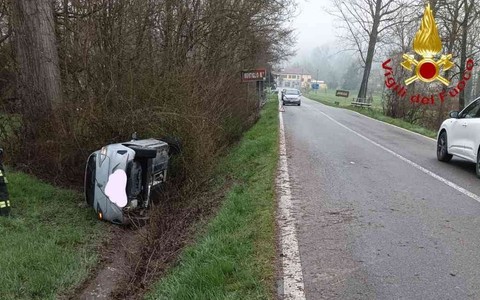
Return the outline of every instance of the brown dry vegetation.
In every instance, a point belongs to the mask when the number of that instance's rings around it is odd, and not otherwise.
[[[78,185],[82,182],[84,163],[88,154],[105,144],[127,140],[134,131],[141,137],[177,136],[183,140],[184,152],[174,171],[184,182],[197,183],[205,178],[218,152],[237,138],[256,119],[257,105],[253,86],[248,87],[240,83],[239,70],[257,67],[268,67],[287,55],[291,40],[291,31],[282,25],[292,14],[292,0],[268,1],[245,0],[239,1],[211,0],[108,0],[7,1],[0,1],[0,102],[2,109],[0,143],[7,151],[10,164],[56,183]],[[54,27],[53,36],[48,37],[48,26],[37,26],[46,16]],[[46,47],[39,33],[56,42],[56,47]],[[55,59],[58,58],[59,82],[55,73]],[[52,82],[62,88],[52,92]],[[29,75],[29,70],[38,71],[35,78]]]
[[[454,98],[447,97],[443,103],[440,100],[438,95],[442,90],[446,90],[446,96],[449,92],[439,83],[429,85],[421,83],[414,83],[406,87],[407,91],[405,97],[399,96],[397,92],[390,90],[386,90],[383,96],[384,98],[382,103],[383,107],[383,112],[386,116],[403,120],[409,123],[419,125],[428,129],[436,131],[444,120],[449,111],[458,109],[458,97]],[[410,76],[408,72],[400,65],[402,61],[402,53],[395,53],[391,59],[390,67],[392,67],[396,82],[403,84],[404,80]],[[420,94],[422,98],[434,96],[435,104],[425,104],[411,103],[410,98]]]

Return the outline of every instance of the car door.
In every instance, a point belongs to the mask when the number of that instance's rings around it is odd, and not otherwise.
[[[480,100],[476,100],[468,106],[461,113],[460,111],[459,117],[452,128],[453,129],[452,136],[452,145],[454,144],[461,147],[461,149],[458,154],[458,155],[468,159],[473,160],[476,156],[476,150],[473,156],[474,141],[475,135],[474,136],[475,130],[478,130],[480,124],[478,116],[480,112]]]
[[[471,160],[475,162],[478,150],[478,144],[480,132],[480,100],[476,100],[473,107],[470,112],[467,116],[463,121],[464,121],[463,125],[465,129],[464,150],[466,157]]]
[[[465,134],[463,125],[464,120],[459,117],[454,119],[450,119],[449,122],[450,122],[447,134],[448,142],[448,152],[451,154],[464,157],[465,153],[464,152],[463,139],[462,135]]]

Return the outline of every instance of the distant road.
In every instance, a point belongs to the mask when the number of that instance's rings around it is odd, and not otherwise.
[[[351,111],[326,106],[304,98],[301,106],[287,106],[283,115],[287,141],[288,166],[292,183],[294,214],[297,224],[297,233],[306,299],[480,299],[480,183],[480,179],[475,178],[475,165],[455,158],[448,164],[436,161],[435,141],[365,117]]]

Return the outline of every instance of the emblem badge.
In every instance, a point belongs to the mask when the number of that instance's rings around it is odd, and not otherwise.
[[[433,14],[429,4],[428,4],[425,10],[422,22],[419,31],[417,32],[413,42],[413,50],[423,58],[418,62],[412,54],[404,54],[403,57],[402,67],[410,71],[415,67],[415,75],[405,80],[405,84],[408,85],[418,80],[428,83],[438,80],[446,86],[450,85],[450,81],[440,75],[440,70],[446,71],[452,68],[454,65],[452,61],[452,54],[442,55],[438,61],[434,57],[440,53],[442,49],[442,45],[441,40]]]

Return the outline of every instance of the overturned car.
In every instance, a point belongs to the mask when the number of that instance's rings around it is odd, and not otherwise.
[[[131,141],[122,143],[108,145],[90,155],[87,162],[85,174],[85,196],[87,204],[93,207],[99,219],[109,221],[116,224],[129,224],[131,212],[146,210],[149,206],[152,191],[163,184],[166,180],[170,155],[172,151],[171,146],[165,141],[158,139],[148,139],[138,140],[134,137]],[[174,149],[178,151],[178,145],[173,145]]]

